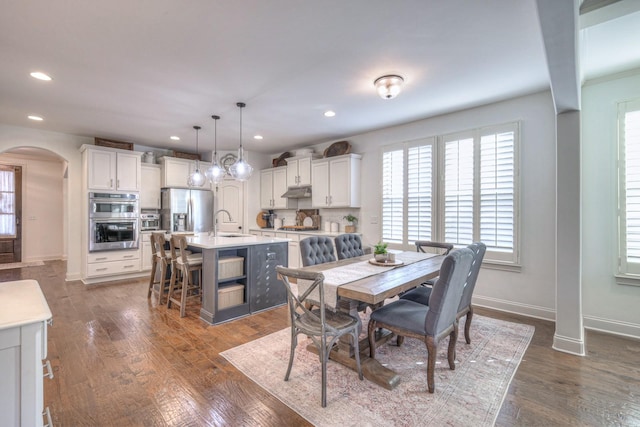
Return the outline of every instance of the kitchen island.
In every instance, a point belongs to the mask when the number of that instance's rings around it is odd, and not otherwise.
[[[204,233],[187,238],[189,249],[203,254],[202,295],[201,319],[211,324],[216,324],[281,305],[286,303],[286,290],[284,284],[278,280],[275,270],[276,265],[288,266],[288,239],[245,235],[231,235],[222,233],[216,238]]]

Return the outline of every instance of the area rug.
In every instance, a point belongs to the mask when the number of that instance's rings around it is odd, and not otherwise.
[[[40,266],[44,265],[44,261],[34,261],[30,262],[20,262],[12,263],[0,264],[0,270],[12,269],[29,267]]]
[[[456,369],[450,371],[446,357],[447,339],[439,346],[435,374],[435,394],[428,393],[426,374],[426,346],[419,340],[407,338],[402,347],[397,347],[394,340],[378,349],[376,359],[400,375],[401,382],[394,390],[387,390],[367,380],[360,381],[356,373],[337,363],[330,361],[327,371],[327,408],[322,408],[320,403],[321,385],[321,370],[318,356],[305,349],[310,340],[304,336],[299,339],[292,371],[288,383],[283,380],[288,364],[290,341],[290,329],[288,328],[226,351],[221,354],[244,374],[316,426],[376,426],[385,425],[408,426],[489,426],[494,424],[511,381],[533,335],[534,327],[475,315],[473,320],[470,346],[464,342],[464,334],[460,333],[457,345]],[[363,324],[365,329],[368,320],[364,317]]]

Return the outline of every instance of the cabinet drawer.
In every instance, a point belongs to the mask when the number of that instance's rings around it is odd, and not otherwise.
[[[136,260],[140,258],[140,250],[125,250],[123,251],[99,252],[93,253],[89,253],[87,261],[90,264],[94,263],[98,263],[118,261],[125,261]]]
[[[104,262],[88,264],[87,269],[87,277],[94,277],[108,275],[124,274],[138,272],[140,269],[140,258],[123,261]]]

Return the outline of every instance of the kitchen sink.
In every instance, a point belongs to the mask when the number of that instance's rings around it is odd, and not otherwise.
[[[248,234],[230,233],[219,233],[218,232],[217,237],[251,237],[254,235]]]

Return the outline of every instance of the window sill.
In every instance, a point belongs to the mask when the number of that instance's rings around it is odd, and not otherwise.
[[[522,269],[522,266],[518,264],[500,262],[498,261],[494,261],[485,259],[482,264],[482,268],[492,269],[497,270],[513,272],[520,273]]]
[[[640,276],[636,275],[627,275],[617,274],[616,276],[615,274],[616,283],[620,285],[635,286],[640,286]]]

